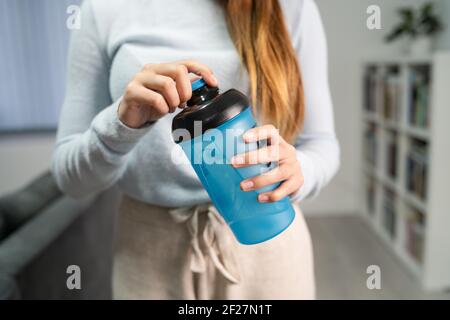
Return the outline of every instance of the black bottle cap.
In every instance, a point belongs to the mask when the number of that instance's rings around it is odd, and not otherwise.
[[[210,87],[203,82],[199,84],[198,80],[192,84],[194,90],[191,98],[187,103],[187,108],[174,117],[172,124],[172,132],[178,129],[186,129],[189,133],[191,139],[199,135],[203,134],[206,130],[218,127],[229,119],[233,118],[249,106],[249,101],[247,97],[237,90],[231,89],[220,95],[218,87]],[[181,138],[174,135],[175,143],[179,143]],[[201,131],[200,128],[200,120],[201,122]],[[195,130],[195,126],[199,127]]]

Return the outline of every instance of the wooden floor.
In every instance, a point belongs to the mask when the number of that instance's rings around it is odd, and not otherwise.
[[[361,218],[350,216],[346,217],[308,217],[307,221],[313,241],[315,262],[317,294],[317,299],[450,299],[450,292],[428,294],[422,291],[413,276],[405,269],[401,263],[369,228]],[[379,265],[381,272],[381,290],[369,290],[366,285],[367,275],[366,270],[369,265]]]

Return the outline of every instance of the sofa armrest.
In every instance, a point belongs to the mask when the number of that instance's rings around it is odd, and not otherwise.
[[[38,255],[53,241],[85,210],[92,204],[95,199],[94,197],[86,198],[82,200],[75,200],[68,197],[61,197],[49,206],[38,215],[36,215],[27,223],[23,225],[12,234],[1,242],[0,249],[0,273],[14,276],[19,272]]]
[[[58,198],[62,196],[61,192],[58,188],[51,173],[49,172],[45,172],[20,190],[4,196],[0,197],[0,241],[5,238],[15,230],[34,216],[42,211],[46,207]]]

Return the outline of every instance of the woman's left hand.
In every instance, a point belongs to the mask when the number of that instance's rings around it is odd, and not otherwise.
[[[293,194],[301,188],[304,180],[299,160],[298,160],[295,147],[288,143],[279,135],[279,131],[272,125],[266,125],[248,130],[243,136],[244,142],[248,143],[263,140],[268,140],[267,146],[247,153],[234,156],[231,161],[233,166],[236,168],[246,167],[251,165],[274,162],[278,162],[278,166],[272,170],[255,177],[242,181],[240,186],[243,191],[249,191],[262,188],[275,183],[282,182],[280,186],[274,190],[269,192],[259,194],[258,199],[261,202],[275,202],[280,200],[286,196]]]

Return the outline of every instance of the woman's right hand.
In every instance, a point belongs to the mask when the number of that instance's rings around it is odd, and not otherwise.
[[[127,86],[122,100],[118,109],[118,116],[122,123],[132,128],[139,128],[149,122],[155,121],[167,114],[175,111],[177,107],[183,108],[192,95],[191,84],[189,73],[193,73],[203,78],[207,84],[214,87],[219,84],[216,78],[208,67],[195,61],[188,60],[179,62],[156,64],[147,64],[132,80]]]

